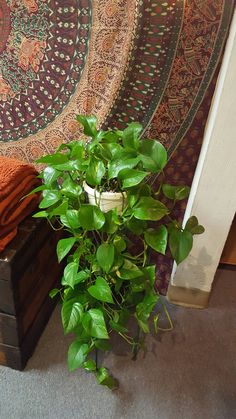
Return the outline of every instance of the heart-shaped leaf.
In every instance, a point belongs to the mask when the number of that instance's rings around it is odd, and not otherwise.
[[[96,365],[94,361],[95,360],[89,359],[83,363],[83,368],[88,371],[95,371],[96,369]]]
[[[175,186],[167,184],[163,184],[162,186],[162,190],[165,196],[168,198],[176,201],[185,199],[189,196],[190,188],[187,186]]]
[[[80,227],[79,216],[78,210],[74,209],[69,209],[71,210],[67,210],[65,215],[68,223],[71,229],[76,229]]]
[[[113,390],[117,389],[119,385],[118,384],[117,380],[112,377],[109,373],[107,369],[102,367],[101,369],[100,367],[96,373],[96,377],[99,384],[106,386],[110,389]]]
[[[177,264],[181,263],[188,255],[190,252],[192,248],[193,243],[193,239],[192,235],[189,231],[185,230],[183,231],[176,229],[172,229],[170,233],[169,240],[169,244],[171,253],[173,257]]]
[[[55,169],[51,167],[47,167],[43,170],[42,174],[43,180],[45,184],[51,185],[58,177],[58,171]]]
[[[91,205],[87,204],[82,204],[78,211],[78,218],[79,222],[83,229],[88,231],[97,230],[101,229],[105,222],[105,218],[104,215],[100,209],[96,206]]]
[[[166,251],[168,234],[167,229],[163,224],[156,229],[151,228],[147,230],[144,234],[144,237],[147,244],[153,249],[158,252],[164,255]]]
[[[103,314],[101,310],[93,308],[89,310],[83,315],[82,322],[84,329],[89,336],[95,337],[101,339],[109,339],[106,326]]]
[[[59,191],[55,190],[44,190],[43,193],[43,198],[39,205],[39,208],[46,208],[51,206],[58,202],[61,198],[61,195]]]
[[[118,177],[122,182],[123,189],[124,188],[129,188],[137,185],[149,174],[146,172],[135,169],[133,169],[127,168],[129,169],[124,169],[119,172]]]
[[[127,259],[125,259],[123,266],[116,272],[118,277],[122,279],[127,279],[127,280],[136,278],[142,276],[143,274],[141,270],[142,269],[139,269],[137,265]]]
[[[88,136],[95,137],[97,134],[97,127],[96,129],[97,122],[97,118],[94,116],[77,115],[76,120],[83,125],[84,129],[84,134]]]
[[[136,122],[133,122],[128,125],[128,127],[123,131],[122,142],[124,146],[124,147],[128,147],[136,149],[138,149],[140,142],[139,138],[143,130],[143,129],[142,125]]]
[[[111,303],[114,303],[111,290],[107,282],[103,277],[99,276],[96,279],[95,284],[91,286],[88,288],[88,292],[96,299],[100,301]]]
[[[114,246],[113,244],[103,243],[98,247],[96,255],[97,260],[100,266],[105,273],[108,273],[113,265],[115,252]]]
[[[111,348],[111,343],[106,340],[95,340],[94,345],[95,343],[95,347],[103,351],[109,351]]]
[[[85,343],[81,343],[81,341],[79,340],[75,340],[70,346],[68,352],[68,365],[69,371],[73,371],[78,368],[81,367],[85,360],[89,351],[89,345]]]
[[[70,332],[80,323],[83,313],[83,307],[81,303],[76,301],[73,299],[63,302],[61,313],[62,321],[65,334],[66,334]]]
[[[42,163],[47,164],[51,166],[59,164],[62,164],[68,162],[68,157],[64,154],[58,153],[54,153],[56,154],[47,155],[42,157],[37,160],[36,159],[36,163]]]
[[[105,168],[104,163],[100,160],[95,160],[97,161],[92,160],[90,162],[86,172],[86,181],[89,185],[94,186],[99,185],[101,182],[101,180],[105,173]]]
[[[189,231],[192,235],[196,234],[200,234],[204,233],[205,230],[203,226],[198,224],[198,220],[196,216],[191,216],[188,220],[185,226],[185,230]]]
[[[74,237],[69,237],[71,238],[61,239],[57,244],[57,252],[58,260],[60,263],[62,259],[69,253],[76,241],[76,238]]]
[[[143,140],[139,149],[141,154],[141,158],[143,165],[145,169],[154,173],[162,170],[165,166],[167,162],[167,152],[164,146],[159,142],[155,140]]]
[[[113,160],[112,159],[108,165],[108,175],[109,179],[111,179],[115,177],[118,177],[119,172],[122,170],[127,169],[131,169],[133,168],[139,163],[140,159],[139,157],[129,157],[129,155],[125,155],[127,156],[118,157]]]
[[[133,214],[135,218],[142,220],[150,220],[155,221],[159,220],[169,213],[169,211],[167,207],[161,202],[152,198],[153,197],[141,197],[133,209]]]
[[[71,262],[65,267],[64,272],[64,274],[63,285],[67,285],[71,287],[72,289],[76,285],[76,281],[78,269],[78,263],[76,262]]]

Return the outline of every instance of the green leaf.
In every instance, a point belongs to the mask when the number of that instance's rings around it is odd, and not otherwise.
[[[70,251],[74,245],[76,241],[76,239],[75,237],[71,237],[69,238],[61,239],[57,244],[57,253],[58,261],[61,262],[61,261]]]
[[[135,316],[137,319],[140,326],[144,333],[149,333],[149,328],[148,323],[147,323],[151,313],[159,298],[159,296],[158,295],[150,294],[151,295],[146,295],[141,303],[139,303],[136,307],[136,311]]]
[[[53,288],[55,289],[52,289],[49,293],[50,298],[53,298],[61,291],[57,288]]]
[[[203,234],[205,232],[205,228],[201,225],[199,225],[191,229],[191,233],[192,235]]]
[[[77,280],[78,264],[77,262],[71,262],[65,267],[64,272],[64,276],[63,285],[69,285],[72,289],[77,284]]]
[[[45,211],[40,211],[32,215],[33,218],[46,218],[50,215]]]
[[[72,331],[81,321],[83,313],[83,307],[81,303],[76,301],[75,302],[73,298],[72,300],[64,301],[62,305],[61,315],[62,319],[62,322],[65,334],[66,334]]]
[[[82,204],[79,210],[78,211],[78,219],[80,224],[84,230],[92,231],[93,230],[97,230],[101,229],[105,222],[105,217],[101,210],[96,206],[91,205],[87,204]]]
[[[168,198],[176,201],[185,199],[189,196],[190,188],[187,186],[175,186],[167,184],[163,184],[162,186],[162,190],[165,196]]]
[[[116,249],[119,253],[123,252],[126,248],[126,241],[121,237],[117,235],[117,236],[114,237],[113,242],[114,245]]]
[[[50,212],[50,217],[61,215],[64,215],[66,212],[68,208],[68,201],[66,200],[64,200],[60,205],[55,208],[53,208]]]
[[[42,191],[48,189],[47,185],[43,184],[44,185],[41,185],[37,187],[32,190],[21,199],[23,199],[31,195]]]
[[[169,213],[169,211],[167,207],[162,203],[160,201],[156,200],[151,197],[141,197],[133,209],[133,214],[135,218],[142,220],[150,220],[155,221],[159,220]]]
[[[74,158],[78,160],[80,160],[84,158],[84,154],[85,148],[83,141],[75,141],[77,140],[73,141],[66,145],[70,148],[71,152],[70,153],[70,158]]]
[[[143,130],[143,129],[142,125],[136,122],[132,122],[134,123],[130,123],[127,128],[123,131],[122,142],[124,147],[128,147],[136,149],[138,149],[140,142],[139,138]]]
[[[91,186],[93,186],[100,185],[102,177],[104,176],[106,170],[105,169],[104,163],[102,161],[96,160],[97,161],[92,160],[90,162],[86,172],[86,182]]]
[[[147,286],[146,283],[146,282],[143,277],[139,277],[132,280],[131,285],[131,289],[133,293],[140,293],[145,290]]]
[[[69,177],[66,179],[65,179],[62,185],[61,193],[65,196],[67,196],[70,198],[78,199],[82,192],[82,190],[81,186],[74,181]]]
[[[139,149],[139,150],[141,154],[141,158],[143,165],[145,169],[154,173],[160,171],[164,168],[167,163],[167,152],[164,146],[159,142],[155,140],[143,140]]]
[[[196,216],[191,216],[187,221],[185,226],[185,230],[188,230],[190,233],[193,227],[194,229],[197,225],[198,227],[198,220]]]
[[[105,352],[106,351],[107,351],[111,350],[111,346],[110,342],[109,342],[106,340],[96,340],[94,343],[96,348]]]
[[[127,156],[123,156],[110,161],[108,165],[108,178],[111,179],[117,177],[120,171],[126,169],[131,169],[133,168],[139,163],[140,159],[141,158],[137,157],[130,158],[129,154],[125,155]]]
[[[117,209],[113,209],[109,211],[105,213],[104,212],[105,219],[105,223],[102,228],[102,231],[104,231],[110,234],[111,234],[115,233],[121,223],[119,217],[117,213]]]
[[[91,359],[89,359],[83,363],[83,368],[88,371],[94,371],[96,370],[96,366],[95,362]]]
[[[130,218],[132,219],[128,220],[127,224],[126,224],[128,229],[132,232],[137,235],[139,235],[143,234],[147,227],[147,225],[146,221],[139,220],[135,218]]]
[[[43,171],[42,173],[42,177],[45,184],[51,185],[58,177],[59,173],[55,168],[50,167],[46,167]]]
[[[139,277],[143,275],[142,271],[133,263],[127,259],[125,259],[124,263],[121,269],[116,272],[118,277],[122,279],[133,279]]]
[[[70,172],[76,170],[80,170],[81,168],[81,162],[80,162],[76,159],[77,160],[72,160],[72,159],[67,162],[60,164],[54,165],[54,168],[59,171],[61,172],[68,171]]]
[[[98,383],[102,385],[107,386],[109,389],[114,390],[118,388],[118,384],[117,380],[110,376],[108,371],[107,369],[102,367],[97,371],[96,376]]]
[[[96,299],[103,302],[114,303],[111,290],[107,282],[103,277],[99,276],[96,279],[95,284],[89,287],[88,290],[89,294],[95,298]]]
[[[151,248],[160,253],[164,255],[166,251],[168,234],[167,229],[163,224],[156,229],[150,228],[144,233],[144,237],[146,242]]]
[[[203,226],[198,224],[198,220],[196,216],[191,216],[188,220],[185,226],[185,230],[189,231],[192,235],[196,234],[200,234],[204,233],[205,230]]]
[[[75,275],[74,276],[72,281],[72,277],[70,283],[68,283],[68,279],[66,280],[64,276],[61,282],[62,284],[63,285],[68,285],[72,288],[74,288],[74,286],[82,282],[83,282],[90,277],[90,274],[89,270],[85,269],[80,271]],[[73,263],[77,263],[78,265],[78,260],[74,261],[76,262],[70,262]]]
[[[96,255],[97,260],[100,266],[105,273],[108,273],[110,270],[113,264],[114,260],[114,250],[115,252],[114,245],[112,244],[104,243],[100,245],[97,250]]]
[[[170,233],[169,240],[169,244],[171,253],[177,264],[181,263],[188,255],[190,252],[192,248],[193,243],[193,239],[192,235],[189,231],[185,230],[183,231],[175,229],[172,229]]]
[[[93,148],[95,151],[94,156],[96,155],[96,151],[98,151],[97,147],[96,147],[102,140],[104,136],[104,131],[100,130],[101,131],[98,131],[95,137],[91,141],[87,143],[86,147],[90,154],[90,152],[92,152]]]
[[[39,205],[39,208],[46,208],[51,206],[58,202],[61,199],[61,195],[59,191],[55,190],[47,190],[43,191],[43,198]]]
[[[109,339],[106,326],[103,314],[101,310],[93,308],[89,310],[83,315],[82,322],[84,329],[88,335],[101,339]]]
[[[77,115],[76,119],[79,122],[83,125],[84,129],[84,134],[88,136],[95,137],[97,134],[97,129],[96,127],[97,123],[97,119],[95,116],[91,116]]]
[[[71,210],[67,210],[65,215],[67,220],[67,222],[71,229],[75,230],[81,226],[80,222],[79,221],[79,214],[78,210],[74,209],[69,209]]]
[[[110,160],[112,156],[113,157],[121,152],[122,148],[123,147],[119,144],[115,143],[110,143],[106,144],[103,144],[102,147],[102,155],[104,150],[106,156],[106,160],[107,159]],[[109,155],[109,158],[107,158],[108,157]]]
[[[137,185],[149,174],[146,172],[135,169],[131,169],[127,168],[129,169],[124,169],[119,172],[118,177],[121,181],[122,179],[122,184],[123,188],[129,188]]]
[[[70,346],[68,352],[68,365],[69,371],[73,371],[78,368],[82,366],[86,358],[89,351],[89,345],[85,343],[81,344],[80,340],[75,340]]]
[[[36,159],[36,163],[43,163],[51,165],[55,165],[60,164],[67,162],[68,162],[68,157],[65,155],[60,153],[56,153],[54,154],[50,154],[42,157],[37,160]]]
[[[103,139],[106,143],[111,144],[116,144],[119,140],[121,136],[120,133],[123,133],[117,130],[109,130],[105,132],[104,133]]]
[[[156,265],[149,265],[151,266],[147,266],[144,268],[142,270],[146,279],[148,279],[151,285],[151,287],[153,287],[155,283],[156,277]]]

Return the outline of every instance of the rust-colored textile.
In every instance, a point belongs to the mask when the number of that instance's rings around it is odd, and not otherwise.
[[[38,194],[33,194],[23,199],[23,197],[40,184],[40,180],[36,177],[38,173],[33,166],[27,164],[12,158],[0,157],[0,252],[4,249],[9,242],[13,239],[17,232],[17,227],[22,220],[34,210],[37,206],[39,198]]]

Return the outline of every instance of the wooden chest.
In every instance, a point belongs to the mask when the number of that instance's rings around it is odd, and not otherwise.
[[[18,370],[22,370],[31,355],[55,305],[55,301],[48,296],[49,290],[58,285],[62,271],[62,266],[58,264],[56,254],[56,244],[60,237],[60,233],[52,230],[45,220],[35,220],[30,217],[19,226],[19,230],[17,236],[0,255],[0,365],[8,366]]]

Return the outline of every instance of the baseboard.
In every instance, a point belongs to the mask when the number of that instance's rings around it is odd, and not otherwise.
[[[197,308],[202,309],[207,307],[210,294],[210,292],[203,291],[198,289],[194,289],[181,287],[170,284],[168,288],[167,297],[168,301],[175,304],[187,307]]]

